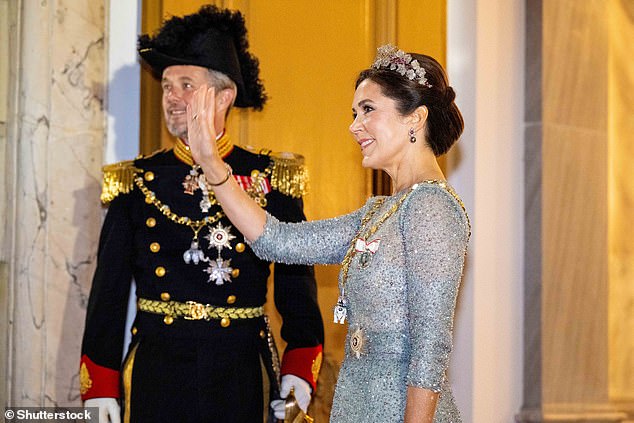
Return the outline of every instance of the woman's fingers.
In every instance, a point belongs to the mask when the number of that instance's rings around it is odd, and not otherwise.
[[[217,153],[215,143],[216,136],[214,123],[215,111],[215,89],[204,84],[193,93],[187,108],[188,136],[188,141],[193,155],[196,161],[202,160],[206,157],[213,156]]]
[[[210,133],[214,135],[214,140],[215,138],[214,122],[215,118],[215,89],[212,85],[208,87],[206,87],[204,99],[204,108],[207,115],[206,123],[208,124],[208,128],[210,129]]]

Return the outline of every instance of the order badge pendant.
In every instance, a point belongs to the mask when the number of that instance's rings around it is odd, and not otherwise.
[[[359,263],[359,267],[363,269],[367,268],[371,260],[371,256],[370,252],[367,251],[360,254]]]
[[[192,168],[189,174],[187,175],[182,183],[184,189],[184,193],[190,195],[194,195],[194,192],[199,188],[198,173],[197,169]]]
[[[209,267],[204,271],[209,274],[208,283],[214,281],[216,285],[222,285],[226,282],[231,282],[231,273],[233,269],[230,265],[231,260],[223,260],[220,256],[214,260],[210,260]]]
[[[200,201],[199,206],[200,208],[203,213],[208,213],[209,209],[211,208],[212,204],[208,196],[206,196]]]
[[[380,239],[376,239],[368,242],[363,238],[357,238],[354,245],[355,253],[360,255],[359,256],[358,266],[360,269],[364,269],[369,266],[372,258],[372,255],[376,253],[380,244]]]
[[[199,243],[194,239],[191,243],[190,247],[183,255],[184,263],[188,264],[192,263],[196,265],[203,260],[203,262],[208,261],[203,252],[199,248]]]
[[[344,324],[347,316],[347,312],[346,301],[340,297],[335,307],[334,308],[334,323]]]

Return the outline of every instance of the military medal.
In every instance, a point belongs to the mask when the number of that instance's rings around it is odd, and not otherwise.
[[[230,266],[230,260],[224,260],[219,256],[214,260],[210,260],[210,266],[205,270],[209,275],[208,282],[215,281],[215,285],[223,285],[225,281],[231,282],[231,274],[233,270]]]
[[[182,184],[185,194],[192,195],[200,188],[202,195],[202,199],[198,205],[203,213],[208,213],[210,208],[217,202],[213,199],[208,190],[205,175],[200,173],[200,166],[196,165],[193,165],[189,173],[185,178]]]
[[[236,238],[230,231],[232,227],[231,226],[225,227],[219,222],[218,225],[210,231],[210,233],[206,237],[209,241],[209,248],[215,247],[218,251],[219,254],[223,248],[231,249],[230,241]]]
[[[182,184],[184,189],[184,193],[190,195],[194,195],[194,192],[199,188],[198,175],[198,171],[193,166],[188,175],[187,174]]]
[[[212,202],[210,194],[208,189],[205,174],[198,175],[198,186],[201,190],[202,194],[202,199],[199,204],[200,209],[203,213],[207,213],[208,211],[215,202],[216,201]]]
[[[203,199],[200,201],[199,206],[202,212],[204,213],[208,213],[209,209],[212,205],[212,204],[208,196],[203,196]]]
[[[230,240],[237,238],[230,232],[231,226],[225,227],[219,222],[217,226],[210,230],[210,233],[205,237],[209,242],[209,249],[216,248],[218,255],[215,260],[206,259],[205,261],[209,262],[209,267],[205,270],[209,275],[208,283],[214,280],[216,285],[223,285],[225,281],[230,283],[233,269],[230,265],[230,260],[224,260],[221,256],[222,249],[226,248],[231,249]]]

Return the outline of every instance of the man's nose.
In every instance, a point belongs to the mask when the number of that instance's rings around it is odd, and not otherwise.
[[[167,98],[168,100],[177,101],[181,99],[182,99],[182,93],[178,92],[178,90],[172,89],[171,89],[167,91]]]

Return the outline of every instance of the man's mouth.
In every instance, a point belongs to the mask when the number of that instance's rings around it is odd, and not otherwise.
[[[171,116],[177,117],[175,116],[182,116],[186,114],[186,110],[184,109],[170,109],[167,113]]]

